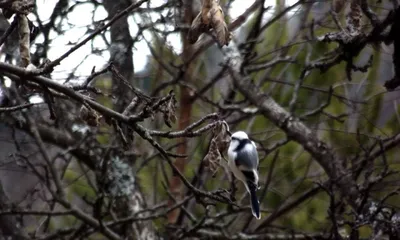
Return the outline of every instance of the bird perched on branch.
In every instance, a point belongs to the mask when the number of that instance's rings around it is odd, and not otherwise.
[[[257,151],[255,143],[251,141],[246,133],[242,131],[239,131],[232,134],[231,139],[230,145],[228,151],[228,156],[229,160],[228,165],[234,176],[239,180],[243,182],[246,188],[250,195],[251,201],[252,213],[258,220],[261,217],[260,212],[259,202],[257,197],[256,192],[258,188],[258,180],[259,180],[257,168],[258,168],[259,160]]]
[[[219,4],[219,0],[203,0],[202,4],[202,8],[200,12],[193,21],[188,34],[188,39],[191,44],[194,44],[198,39],[201,34],[213,29],[217,41],[220,46],[228,45],[231,38],[231,35],[225,22],[224,13],[221,8]]]

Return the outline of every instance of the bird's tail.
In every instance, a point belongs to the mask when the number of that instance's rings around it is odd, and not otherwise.
[[[256,194],[257,188],[257,187],[254,183],[248,182],[248,188],[250,195],[251,200],[252,214],[258,219],[262,218],[261,217],[260,212],[260,208],[258,199]]]

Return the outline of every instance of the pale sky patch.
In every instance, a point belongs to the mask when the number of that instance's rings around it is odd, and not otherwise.
[[[78,42],[88,36],[87,32],[87,25],[92,22],[92,13],[95,11],[94,21],[105,19],[107,17],[107,13],[103,7],[98,7],[96,10],[92,4],[79,4],[68,16],[68,23],[76,26],[72,28],[65,23],[63,27],[67,30],[63,36],[59,36],[53,31],[51,37],[53,40],[51,44],[51,48],[48,53],[50,60],[54,60],[66,52]],[[54,80],[63,80],[71,70],[77,68],[76,75],[81,76],[82,79],[89,75],[91,70],[95,66],[99,70],[106,64],[109,58],[109,53],[105,50],[101,56],[91,53],[91,42],[89,42],[62,61],[60,65],[56,67],[52,75]],[[145,67],[147,62],[147,58],[150,54],[146,41],[142,41],[135,43],[133,51],[134,55],[134,63],[135,71],[142,71]],[[38,11],[41,19],[47,22],[57,1],[43,0],[36,0]],[[255,0],[235,0],[231,6],[229,13],[232,19],[235,19],[243,13],[249,6],[253,4]],[[178,54],[182,51],[182,47],[179,33],[168,36],[166,43]],[[134,37],[138,30],[138,28],[135,22],[140,22],[140,18],[133,14],[128,19],[131,35]],[[93,45],[100,49],[105,49],[106,47],[103,40],[99,37],[96,37]],[[166,0],[151,0],[151,7],[161,6]],[[150,41],[152,37],[148,31],[144,31],[145,40]],[[286,0],[288,6],[294,4],[298,0]],[[275,5],[275,1],[267,1],[266,6]],[[37,42],[43,41],[43,37],[38,37]],[[34,16],[30,14],[29,18],[34,21]],[[158,17],[154,15],[149,17]],[[109,34],[107,36],[109,42]]]

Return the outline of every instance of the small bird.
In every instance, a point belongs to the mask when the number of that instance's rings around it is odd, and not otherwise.
[[[256,146],[254,142],[249,139],[247,134],[243,131],[239,131],[232,134],[231,139],[230,145],[228,151],[228,156],[229,160],[228,165],[230,169],[233,173],[236,178],[243,182],[246,188],[250,195],[251,199],[252,214],[258,219],[261,219],[259,203],[256,193],[258,186],[258,180],[259,180],[257,168],[258,168],[259,160]]]

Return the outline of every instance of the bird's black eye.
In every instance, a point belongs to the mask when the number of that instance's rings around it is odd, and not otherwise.
[[[239,141],[239,139],[235,137],[232,137],[231,140],[235,140]]]

